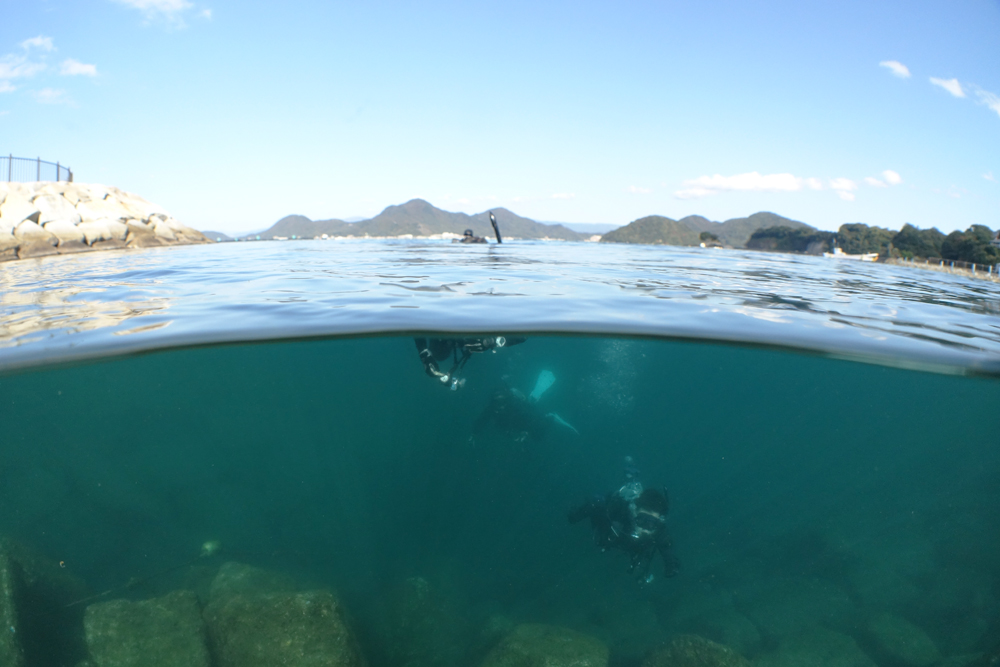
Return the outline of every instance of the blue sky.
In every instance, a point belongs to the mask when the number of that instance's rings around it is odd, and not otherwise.
[[[167,0],[0,0],[0,152],[68,163],[79,181],[112,184],[157,202],[190,227],[233,232],[265,227],[289,213],[315,218],[372,216],[385,207],[419,197],[447,210],[474,212],[502,206],[537,220],[624,224],[643,215],[702,215],[718,221],[766,209],[828,230],[855,221],[898,229],[904,222],[949,231],[976,223],[1000,228],[1000,0],[932,2],[622,2],[366,3]]]

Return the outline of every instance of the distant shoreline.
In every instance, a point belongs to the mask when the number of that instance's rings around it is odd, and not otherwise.
[[[961,268],[955,268],[945,265],[926,263],[918,260],[914,261],[903,260],[898,258],[889,258],[883,263],[893,265],[947,273],[971,278],[996,282],[1000,282],[1000,276],[997,271],[993,271],[981,270],[973,271]]]

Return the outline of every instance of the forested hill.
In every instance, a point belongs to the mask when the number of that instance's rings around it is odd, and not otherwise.
[[[323,220],[313,220],[301,215],[291,215],[281,219],[270,228],[252,238],[271,239],[276,237],[293,238],[312,238],[323,235],[357,237],[396,237],[408,235],[423,237],[447,233],[462,234],[465,229],[472,229],[477,236],[493,238],[494,232],[489,219],[490,210],[473,215],[444,211],[421,199],[415,199],[401,205],[389,206],[373,218],[352,223],[337,219]],[[589,235],[579,233],[560,225],[545,224],[519,216],[504,208],[492,209],[503,237],[533,239],[584,240]]]
[[[723,244],[739,248],[745,247],[751,235],[759,229],[778,226],[811,230],[815,229],[804,223],[788,219],[770,212],[759,212],[748,217],[731,219],[724,222],[713,222],[701,216],[694,215],[683,218],[679,221],[661,216],[646,216],[602,236],[602,242],[659,244],[693,246],[699,245],[701,232],[709,232],[718,238]]]
[[[625,226],[602,235],[601,242],[614,243],[659,244],[668,245],[695,246],[699,244],[699,233],[681,222],[662,216],[653,215],[638,219]]]

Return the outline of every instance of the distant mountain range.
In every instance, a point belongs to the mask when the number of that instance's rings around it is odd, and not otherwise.
[[[350,223],[341,219],[313,220],[301,215],[287,215],[265,231],[241,238],[249,239],[298,238],[314,238],[324,235],[350,237],[396,237],[408,235],[423,237],[447,233],[460,234],[469,228],[478,236],[494,238],[488,210],[474,215],[444,211],[421,199],[415,199],[401,205],[389,206],[373,218]],[[590,235],[574,231],[561,224],[545,224],[519,216],[504,208],[492,209],[503,237],[533,239],[586,240]],[[220,235],[214,232],[205,234],[213,239]]]
[[[314,220],[302,215],[286,216],[264,231],[237,237],[242,240],[286,238],[310,239],[324,235],[346,237],[425,237],[447,233],[462,234],[465,229],[472,229],[476,235],[492,239],[494,235],[487,211],[473,215],[444,211],[421,199],[415,199],[401,205],[389,206],[373,218],[351,222],[340,219]],[[698,246],[701,232],[712,232],[725,245],[742,248],[757,229],[780,226],[813,230],[812,226],[768,212],[760,212],[747,217],[715,222],[695,214],[678,220],[656,215],[641,218],[604,234],[601,242]],[[589,229],[613,227],[594,224],[581,225],[582,232],[571,229],[565,224],[539,222],[519,216],[504,208],[492,209],[503,237],[528,239],[587,240],[594,232]],[[236,239],[222,232],[204,231],[205,235],[214,240],[229,241]]]
[[[809,225],[768,212],[760,212],[744,218],[736,218],[720,222],[711,221],[701,216],[693,215],[677,220],[655,215],[639,219],[606,234],[601,238],[601,242],[616,243],[660,244],[669,245],[694,246],[699,245],[701,232],[709,232],[715,235],[723,244],[738,248],[743,248],[752,234],[759,229],[782,226],[794,229],[799,228],[815,230]]]

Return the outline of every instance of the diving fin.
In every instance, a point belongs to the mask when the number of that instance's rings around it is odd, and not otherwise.
[[[555,382],[555,378],[554,374],[547,370],[542,370],[537,377],[535,386],[528,398],[532,402],[537,402],[544,394]]]
[[[553,420],[571,430],[579,436],[579,431],[574,427],[563,419],[556,413],[549,413],[545,416],[552,418]]]

